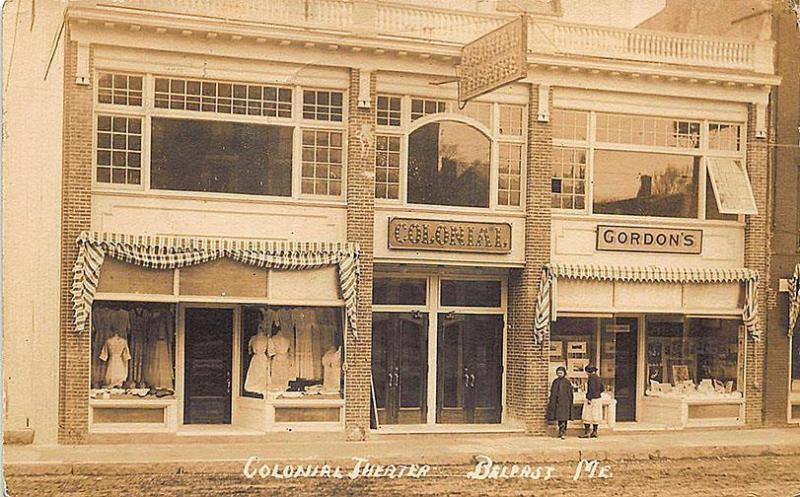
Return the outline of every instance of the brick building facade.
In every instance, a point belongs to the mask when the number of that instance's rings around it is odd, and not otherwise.
[[[480,425],[487,430],[547,434],[546,404],[554,369],[563,364],[575,387],[577,414],[586,388],[585,365],[597,364],[605,381],[604,428],[623,422],[674,427],[760,425],[764,418],[764,367],[769,258],[767,111],[769,91],[779,82],[763,55],[771,55],[772,44],[641,31],[581,29],[543,14],[529,20],[528,76],[460,106],[453,78],[461,46],[514,18],[512,14],[463,12],[364,1],[315,3],[302,12],[290,0],[233,9],[224,24],[192,4],[142,1],[140,10],[90,3],[69,6],[65,35],[59,360],[58,443],[167,440],[186,435],[266,436],[275,431],[324,430],[361,440],[372,432],[434,432]],[[348,264],[357,252],[360,274],[352,301]],[[623,52],[606,43],[611,31],[626,40]],[[92,310],[85,327],[77,325],[83,304]]]

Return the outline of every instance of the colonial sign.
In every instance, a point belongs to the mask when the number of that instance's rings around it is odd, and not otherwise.
[[[611,226],[599,225],[597,231],[597,250],[609,251],[649,252],[691,254],[700,254],[702,250],[702,230],[690,229],[676,229],[645,227]]]
[[[391,218],[389,222],[388,244],[390,249],[425,250],[506,254],[511,251],[511,226],[506,223],[487,223]]]
[[[458,87],[460,104],[465,103],[469,100],[527,76],[527,32],[528,24],[526,15],[521,17],[493,31],[464,46],[461,51],[461,60],[458,69],[459,82]]]

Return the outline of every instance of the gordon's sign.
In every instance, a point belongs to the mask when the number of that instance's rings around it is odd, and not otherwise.
[[[608,251],[649,252],[665,253],[700,254],[702,250],[702,230],[690,229],[674,229],[645,227],[613,226],[599,225],[597,229],[597,250]]]
[[[425,250],[506,254],[511,252],[511,226],[506,223],[485,223],[396,218],[390,218],[389,223],[388,244],[390,249]]]

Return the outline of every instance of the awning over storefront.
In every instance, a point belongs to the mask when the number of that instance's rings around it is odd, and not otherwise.
[[[84,330],[89,319],[99,280],[101,267],[106,255],[127,263],[148,268],[166,270],[201,264],[221,258],[229,258],[240,263],[268,269],[301,271],[335,265],[338,269],[339,281],[347,318],[347,324],[351,332],[356,335],[357,292],[359,276],[359,248],[357,244],[347,243],[301,242],[279,242],[210,238],[197,238],[131,235],[108,233],[84,233],[77,240],[79,251],[73,270],[72,294],[76,331],[80,332]]]
[[[648,266],[636,267],[624,266],[575,264],[552,264],[543,267],[536,307],[536,315],[534,335],[537,342],[541,342],[547,332],[549,321],[557,320],[556,297],[558,279],[592,280],[643,283],[745,283],[745,300],[742,312],[742,319],[750,334],[755,340],[759,338],[757,310],[756,306],[758,273],[754,270],[743,268],[722,269],[718,268],[683,268]]]
[[[800,314],[800,264],[797,264],[794,269],[793,275],[789,280],[789,306],[788,311],[789,315],[788,324],[788,335],[792,337],[796,326],[798,318]]]

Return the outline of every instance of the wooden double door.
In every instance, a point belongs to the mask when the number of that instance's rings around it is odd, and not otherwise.
[[[234,320],[234,310],[229,308],[186,308],[185,313],[185,327],[184,420],[184,424],[231,424],[231,391],[232,343]]]
[[[500,423],[502,413],[502,377],[503,317],[499,315],[437,313],[435,396],[435,423],[465,424],[472,423]],[[373,314],[372,369],[375,405],[379,424],[423,424],[427,422],[429,398],[428,374],[429,370],[428,351],[429,315],[425,313],[379,312]]]

